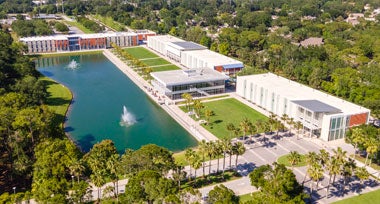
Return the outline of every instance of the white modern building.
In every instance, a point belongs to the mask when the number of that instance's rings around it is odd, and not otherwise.
[[[370,114],[370,110],[355,104],[314,89],[304,85],[270,73],[245,76],[237,76],[237,82],[236,93],[240,96],[262,108],[279,116],[285,114],[297,121],[301,121],[304,127],[310,134],[318,136],[323,140],[328,141],[343,138],[348,128],[359,125],[368,123]]]
[[[239,71],[244,67],[243,63],[239,61],[215,52],[209,50],[205,47],[201,45],[189,41],[185,41],[181,39],[168,35],[163,35],[161,36],[149,36],[148,39],[147,46],[152,49],[169,58],[177,62],[190,69],[200,69],[207,68],[219,71],[227,75],[232,75]]]
[[[225,92],[225,82],[229,77],[225,75],[214,70],[205,68],[205,69],[174,70],[170,71],[154,72],[150,73],[153,78],[151,82],[154,87],[160,94],[165,95],[169,98],[173,100],[180,99],[183,93],[189,93],[193,96],[197,97],[223,93]]]
[[[213,69],[226,74],[226,75],[230,75],[234,74],[244,68],[244,66],[242,62],[215,52],[205,49],[203,50],[199,50],[189,51],[182,52],[181,57],[181,64],[187,67],[192,69],[195,68],[197,69],[206,67],[210,69]]]
[[[160,35],[156,36],[148,36],[147,41],[147,46],[152,49],[156,51],[165,56],[167,56],[167,44],[173,42],[185,42],[185,41],[176,37],[168,35]]]

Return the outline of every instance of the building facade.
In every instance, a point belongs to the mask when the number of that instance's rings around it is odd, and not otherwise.
[[[208,69],[191,69],[189,70],[177,70],[157,72],[152,72],[151,75],[154,78],[151,82],[155,90],[157,90],[160,94],[165,95],[172,100],[181,99],[183,93],[188,93],[195,97],[205,96],[223,93],[225,92],[225,82],[229,77],[214,70]]]
[[[162,55],[167,57],[177,62],[190,69],[200,69],[207,68],[219,71],[227,75],[233,75],[237,72],[244,68],[244,64],[239,61],[215,52],[209,50],[203,46],[189,41],[185,41],[181,39],[168,35],[164,35],[160,36],[156,36],[148,37],[147,47],[154,50]]]
[[[368,123],[370,114],[370,110],[360,106],[298,83],[276,75],[271,73],[263,74],[245,76],[238,76],[236,91],[238,95],[262,108],[279,116],[286,114],[295,121],[299,121],[303,124],[304,130],[308,131],[310,135],[315,135],[323,140],[328,141],[339,139],[344,137],[347,129],[355,126]]]
[[[42,36],[36,37],[29,37],[21,38],[20,41],[27,45],[29,55],[30,54],[37,53],[61,52],[70,51],[91,50],[96,49],[102,49],[111,48],[111,44],[114,43],[119,46],[122,47],[136,46],[139,45],[139,41],[140,35],[147,35],[146,33],[142,33],[138,34],[133,32],[119,32],[117,33],[105,33],[91,34],[69,35]],[[149,35],[153,35],[155,33],[149,33]]]

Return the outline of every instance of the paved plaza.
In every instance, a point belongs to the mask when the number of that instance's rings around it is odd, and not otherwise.
[[[238,195],[248,194],[257,190],[251,186],[248,174],[255,168],[267,164],[271,164],[276,161],[278,157],[287,154],[291,151],[297,151],[303,155],[311,151],[317,152],[321,149],[326,149],[331,155],[334,149],[340,147],[347,152],[347,156],[352,155],[354,152],[352,145],[346,144],[343,139],[330,142],[325,142],[317,138],[311,138],[305,135],[298,137],[295,135],[293,129],[293,134],[289,134],[288,132],[280,133],[280,137],[276,137],[276,133],[265,135],[266,141],[261,140],[264,137],[255,137],[252,143],[245,144],[246,150],[245,154],[239,157],[237,169],[243,178],[223,183],[227,187],[231,189]],[[338,175],[334,186],[330,186],[329,195],[326,199],[326,192],[329,176],[325,173],[323,178],[319,183],[318,189],[312,195],[312,201],[315,203],[329,203],[349,197],[354,196],[358,194],[359,181],[352,181],[344,188],[341,177]],[[175,105],[170,103],[160,106],[167,112],[199,141],[203,139],[207,141],[213,141],[217,138],[203,128],[200,124],[191,119],[188,115],[181,110]],[[160,104],[160,102],[148,91],[151,86],[111,52],[105,49],[104,54],[121,70],[155,101]],[[230,97],[235,98],[243,103],[268,116],[268,112],[241,98],[234,93],[230,93]],[[302,184],[308,167],[304,167],[295,167],[294,172],[298,181]],[[362,193],[378,189],[378,183],[371,179],[365,183],[366,187],[362,189]],[[306,176],[305,187],[305,192],[309,192],[311,185],[317,185]],[[211,172],[217,171],[217,160],[213,160],[210,167],[206,166],[205,172],[209,172],[208,168],[211,168]],[[215,186],[209,186],[200,189],[202,196],[207,196],[209,191]],[[119,192],[124,192],[126,180],[122,180],[119,186]],[[370,174],[377,177],[379,173],[371,168],[366,167]],[[97,188],[93,188],[92,199],[97,199]],[[203,168],[199,168],[196,173],[197,176],[201,176],[203,172]],[[221,158],[218,169],[222,169],[223,162]],[[230,158],[226,158],[226,166],[228,167]],[[190,167],[188,166],[184,169],[189,174]],[[363,166],[365,165],[357,161],[357,166]],[[235,165],[235,155],[232,159],[232,164]],[[237,142],[236,138],[233,142]],[[234,166],[229,168],[236,168]],[[194,176],[194,170],[192,172]]]

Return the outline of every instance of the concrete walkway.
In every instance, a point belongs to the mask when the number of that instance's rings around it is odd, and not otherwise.
[[[209,141],[213,141],[218,139],[210,133],[198,123],[196,122],[189,116],[175,105],[170,99],[163,95],[158,95],[154,90],[153,86],[152,86],[121,60],[116,56],[108,49],[103,52],[106,57],[113,63],[125,74],[142,90],[154,101],[158,104],[160,104],[163,109],[184,128],[191,134],[199,141],[204,140]]]

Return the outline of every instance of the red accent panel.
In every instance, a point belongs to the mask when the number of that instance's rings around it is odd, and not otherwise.
[[[364,124],[367,122],[368,114],[369,113],[364,113],[360,114],[352,115],[350,116],[349,127],[350,127],[359,125]]]
[[[214,69],[220,72],[224,71],[223,70],[223,66],[215,66]]]

